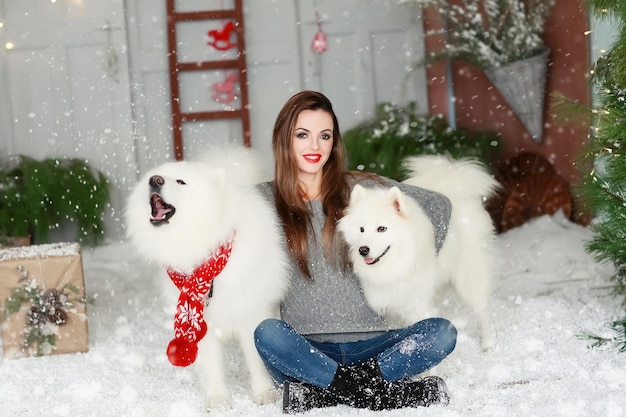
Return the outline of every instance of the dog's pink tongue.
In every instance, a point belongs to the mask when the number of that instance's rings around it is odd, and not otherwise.
[[[372,264],[375,260],[375,258],[367,257],[365,257],[364,260],[365,263],[369,265],[370,264]]]
[[[158,207],[152,215],[152,219],[155,220],[159,220],[165,218],[166,214],[170,212],[172,210],[170,209],[166,209],[162,207]]]

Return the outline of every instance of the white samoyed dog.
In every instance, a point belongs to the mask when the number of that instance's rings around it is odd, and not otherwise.
[[[489,306],[494,276],[497,270],[497,259],[495,251],[495,231],[491,218],[483,206],[484,200],[498,188],[499,184],[479,162],[467,159],[456,161],[446,156],[412,156],[404,161],[410,174],[405,183],[436,191],[448,197],[452,205],[452,213],[446,238],[440,251],[436,253],[434,227],[418,203],[398,188],[365,188],[357,184],[353,189],[348,206],[337,227],[348,245],[351,261],[370,305],[392,324],[399,326],[409,325],[428,316],[433,295],[442,284],[450,283],[458,295],[477,315],[481,331],[482,349],[491,349],[495,344],[495,334]]]
[[[277,390],[255,347],[253,333],[257,325],[266,318],[279,317],[279,303],[286,294],[288,283],[286,252],[274,207],[256,189],[255,184],[261,180],[261,160],[252,150],[234,145],[227,145],[209,151],[201,161],[183,161],[166,163],[147,172],[135,187],[128,200],[125,216],[129,240],[142,257],[163,267],[184,274],[190,274],[225,242],[232,240],[230,256],[224,268],[212,281],[211,293],[207,294],[204,315],[207,331],[197,346],[197,360],[195,366],[208,408],[227,407],[232,405],[224,357],[225,342],[232,339],[239,343],[250,374],[253,399],[257,404],[266,404],[276,400]],[[164,273],[160,278],[166,287],[168,301],[175,305],[180,292]]]

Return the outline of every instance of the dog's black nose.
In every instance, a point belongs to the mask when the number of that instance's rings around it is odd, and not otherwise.
[[[149,184],[151,188],[158,191],[165,182],[164,178],[160,176],[156,175],[149,177]]]
[[[365,246],[361,246],[360,248],[359,246],[359,254],[364,257],[368,255],[369,251],[369,247]]]

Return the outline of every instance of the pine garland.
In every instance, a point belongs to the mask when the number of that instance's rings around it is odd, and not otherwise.
[[[36,160],[26,156],[15,156],[5,160],[0,168],[0,236],[10,237],[35,235],[40,241],[45,241],[50,230],[56,228],[65,220],[75,220],[79,228],[79,239],[82,243],[93,245],[100,243],[104,237],[104,224],[103,213],[110,199],[109,192],[109,182],[101,172],[92,170],[86,161],[75,158]]]
[[[614,290],[615,297],[624,297],[624,307],[626,307],[626,148],[626,70],[626,0],[588,0],[592,10],[601,19],[610,19],[618,26],[618,35],[611,50],[603,57],[599,59],[595,66],[595,76],[599,89],[600,106],[597,110],[595,127],[587,156],[594,162],[592,171],[584,173],[583,183],[580,188],[582,199],[595,217],[590,227],[594,235],[585,248],[596,260],[613,264],[616,272],[612,279],[615,285]],[[612,326],[616,332],[615,338],[611,340],[603,337],[594,337],[596,346],[613,342],[622,352],[626,350],[626,312],[624,317],[613,322]]]
[[[382,103],[377,106],[374,117],[343,133],[343,137],[348,153],[349,169],[371,172],[401,181],[407,177],[402,162],[408,156],[446,153],[456,158],[465,157],[475,157],[488,165],[500,147],[500,137],[497,133],[485,131],[474,132],[461,128],[451,129],[442,115],[424,115],[416,113],[417,104],[412,102],[403,107],[392,103]]]

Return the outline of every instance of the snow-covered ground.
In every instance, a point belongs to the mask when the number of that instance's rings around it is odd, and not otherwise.
[[[539,417],[626,416],[626,356],[613,349],[589,349],[590,341],[579,336],[588,331],[610,336],[608,323],[624,314],[620,302],[609,294],[611,267],[596,264],[584,251],[583,244],[590,236],[589,230],[556,216],[537,219],[498,237],[502,253],[503,271],[494,294],[493,311],[498,332],[498,345],[494,352],[482,353],[475,319],[452,295],[441,298],[441,314],[453,320],[459,330],[458,344],[453,354],[432,372],[447,380],[452,401],[446,408],[408,409],[376,413],[342,406],[309,411],[308,416],[435,416],[442,417],[535,416]],[[88,307],[90,348],[88,353],[0,361],[0,416],[205,416],[202,397],[191,369],[172,368],[164,351],[172,335],[172,318],[160,305],[156,280],[163,278],[154,268],[143,265],[125,243],[83,250],[84,273],[88,296],[97,296],[95,305]],[[234,347],[228,360],[233,371],[234,405],[233,409],[211,412],[212,416],[282,416],[279,403],[258,407],[250,401],[246,372]]]

